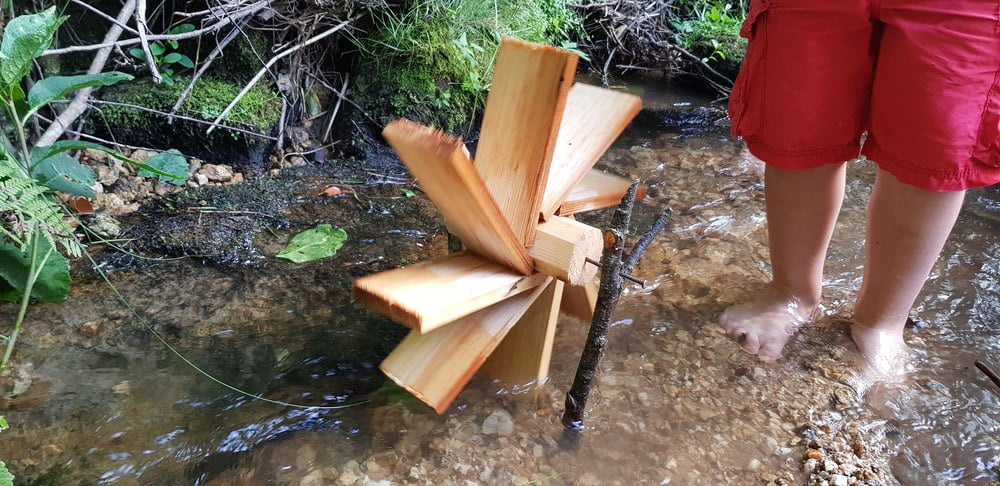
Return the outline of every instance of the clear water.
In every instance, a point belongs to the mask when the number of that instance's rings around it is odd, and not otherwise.
[[[399,198],[398,188],[360,190],[365,201],[309,198],[328,181],[308,181],[304,205],[290,213],[294,231],[322,221],[346,227],[352,238],[336,258],[302,268],[274,260],[252,269],[216,268],[181,260],[111,275],[116,285],[182,354],[228,383],[271,398],[308,405],[355,405],[337,410],[285,408],[241,397],[204,378],[176,358],[123,310],[103,284],[83,275],[66,304],[33,306],[14,369],[1,379],[0,408],[13,427],[0,435],[0,457],[28,484],[351,484],[385,480],[396,484],[763,484],[783,477],[794,485],[804,481],[802,426],[820,421],[859,430],[873,457],[890,473],[889,484],[990,484],[1000,463],[1000,392],[971,364],[978,358],[1000,367],[1000,247],[997,191],[974,193],[913,312],[929,326],[908,331],[907,340],[918,356],[912,378],[905,386],[874,390],[861,402],[851,388],[850,346],[842,327],[860,284],[865,206],[875,173],[867,163],[852,163],[847,198],[828,258],[824,317],[793,339],[782,362],[764,366],[741,352],[712,324],[723,307],[750,297],[768,274],[761,184],[753,166],[742,158],[740,145],[720,130],[660,126],[649,120],[632,127],[600,163],[607,169],[644,180],[651,194],[636,210],[634,225],[642,231],[665,205],[674,208],[675,220],[647,253],[635,274],[652,282],[648,289],[630,288],[618,309],[603,369],[588,412],[588,429],[575,448],[565,445],[559,417],[586,332],[585,323],[563,317],[557,337],[549,384],[515,394],[476,378],[447,414],[439,417],[387,384],[376,365],[405,334],[399,325],[356,309],[350,301],[350,281],[357,276],[445,253],[442,224],[424,198]],[[500,409],[513,418],[511,435],[484,434],[483,420]],[[659,106],[703,102],[645,88],[646,103]],[[273,255],[289,232],[259,238],[266,251]],[[591,224],[606,224],[607,214],[588,215]],[[4,306],[0,318],[10,322],[14,309]]]

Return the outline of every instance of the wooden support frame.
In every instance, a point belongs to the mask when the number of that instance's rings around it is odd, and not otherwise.
[[[594,281],[586,285],[580,286],[574,286],[568,285],[564,287],[561,305],[561,311],[566,314],[588,323],[593,320],[599,289],[598,281]]]
[[[539,224],[537,228],[535,243],[529,250],[529,254],[534,259],[536,270],[560,279],[572,285],[584,285],[594,280],[597,272],[597,267],[586,262],[588,258],[596,262],[600,259],[603,246],[603,237],[598,229],[565,217],[553,216],[549,220]]]

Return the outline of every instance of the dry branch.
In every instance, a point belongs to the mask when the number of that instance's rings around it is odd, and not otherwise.
[[[163,81],[162,76],[156,64],[155,58],[150,48],[148,37],[148,27],[146,19],[146,0],[137,0],[134,14],[138,31],[141,47],[146,57],[147,64],[150,69],[150,73],[153,79],[154,83],[159,84]]]

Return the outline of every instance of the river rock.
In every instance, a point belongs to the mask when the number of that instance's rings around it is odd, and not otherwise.
[[[97,236],[106,239],[115,239],[121,232],[121,224],[114,218],[106,213],[102,212],[96,214],[87,224],[87,228]]]
[[[353,485],[363,477],[359,464],[356,460],[352,460],[345,464],[343,470],[338,477],[337,482],[338,485],[345,486]]]
[[[488,435],[509,436],[513,434],[514,430],[514,425],[513,420],[510,414],[504,410],[498,409],[488,416],[484,421],[482,427],[483,434]]]
[[[233,177],[233,172],[231,168],[223,165],[209,164],[204,164],[198,173],[206,176],[208,180],[212,182],[223,183],[229,182]]]

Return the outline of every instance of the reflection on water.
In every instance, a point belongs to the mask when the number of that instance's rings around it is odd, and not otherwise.
[[[876,466],[869,484],[987,484],[997,479],[1000,460],[1000,393],[971,364],[978,358],[1000,367],[1000,227],[996,221],[1000,199],[995,191],[975,191],[913,312],[929,325],[908,331],[907,340],[918,357],[911,381],[904,386],[874,389],[862,403],[851,390],[850,346],[842,328],[860,284],[865,206],[875,172],[864,161],[851,164],[847,197],[827,262],[824,317],[794,337],[780,363],[765,366],[739,351],[712,323],[723,307],[750,297],[769,274],[760,177],[722,128],[677,127],[675,114],[647,113],[600,162],[603,168],[647,181],[650,197],[636,208],[635,227],[646,228],[665,205],[674,208],[675,221],[650,249],[635,274],[651,283],[647,289],[631,287],[620,305],[584,437],[576,450],[563,447],[559,416],[586,331],[585,324],[563,317],[557,337],[550,384],[529,394],[498,394],[498,385],[475,380],[445,417],[435,415],[383,380],[376,365],[405,333],[398,325],[355,309],[349,299],[350,280],[362,274],[439,255],[446,247],[440,222],[424,199],[391,198],[396,191],[361,193],[379,206],[370,209],[350,199],[309,203],[292,215],[293,228],[320,221],[347,226],[351,239],[336,259],[302,268],[274,261],[253,269],[200,267],[183,261],[112,275],[116,283],[160,332],[187,356],[224,381],[271,398],[309,405],[362,404],[341,410],[285,409],[234,395],[191,370],[149,336],[98,282],[76,286],[69,304],[36,306],[0,405],[13,427],[0,440],[0,456],[22,477],[50,484],[375,484],[381,480],[413,484],[802,484],[815,454],[836,461],[852,454]],[[585,216],[592,225],[607,224],[607,213]],[[373,224],[351,223],[368,213]]]

